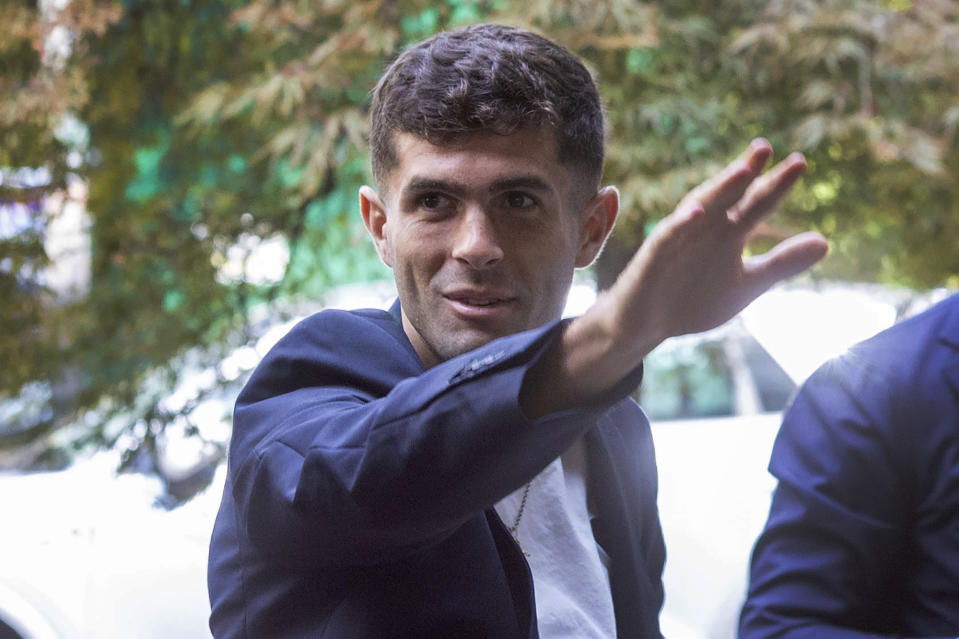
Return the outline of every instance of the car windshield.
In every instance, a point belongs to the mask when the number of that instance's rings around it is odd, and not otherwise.
[[[653,421],[751,414],[782,410],[797,387],[783,369],[743,327],[732,326],[729,330],[669,340],[646,357],[643,381],[639,393],[639,402]]]

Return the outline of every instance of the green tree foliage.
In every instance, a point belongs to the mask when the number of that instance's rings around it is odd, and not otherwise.
[[[765,248],[791,232],[813,226],[832,239],[833,253],[816,272],[825,276],[889,282],[921,287],[959,284],[959,254],[954,250],[958,219],[955,137],[959,88],[957,5],[953,2],[815,2],[776,0],[769,2],[660,2],[648,17],[655,28],[646,47],[631,48],[620,55],[590,55],[605,86],[612,128],[608,179],[622,186],[627,222],[617,229],[617,240],[599,270],[599,279],[609,281],[653,222],[670,210],[679,197],[759,134],[768,137],[780,153],[799,148],[809,161],[808,175],[780,213],[757,231],[756,248]]]
[[[90,66],[85,49],[86,38],[100,34],[119,16],[118,6],[99,0],[78,0],[61,9],[43,6],[35,0],[11,0],[0,5],[0,297],[3,301],[0,323],[0,398],[19,393],[30,380],[63,380],[58,329],[66,320],[41,275],[48,262],[43,242],[47,225],[44,203],[52,194],[66,189],[71,167],[79,162],[80,146],[70,132],[71,117],[87,100],[85,78]],[[39,393],[46,406],[37,410],[28,410],[22,423],[0,412],[0,421],[10,421],[12,426],[0,430],[0,442],[16,444],[47,433],[53,425],[49,393]],[[29,398],[36,394],[27,386],[21,393]]]
[[[835,247],[819,274],[918,286],[959,285],[958,237],[959,9],[951,0],[812,0],[635,2],[631,0],[463,0],[386,2],[377,0],[73,0],[57,11],[43,8],[34,0],[15,0],[0,9],[0,167],[4,172],[0,201],[35,205],[77,176],[88,186],[93,278],[87,294],[67,302],[51,299],[38,276],[45,263],[42,221],[1,239],[0,290],[7,301],[0,317],[0,398],[31,397],[0,429],[0,442],[34,440],[38,449],[111,444],[134,423],[138,446],[151,447],[155,434],[177,416],[157,403],[198,344],[209,362],[249,339],[257,313],[317,297],[334,282],[387,277],[358,223],[356,189],[368,179],[366,148],[368,94],[383,68],[403,47],[440,29],[486,20],[528,26],[565,43],[583,56],[600,81],[610,117],[606,181],[621,187],[624,215],[596,272],[601,284],[608,283],[650,229],[684,194],[760,134],[770,138],[779,153],[798,148],[809,158],[808,175],[784,209],[756,232],[757,251],[796,229],[820,228]],[[238,254],[274,239],[290,249],[282,279],[261,282],[225,268]],[[44,168],[51,178],[41,186],[17,184],[10,176],[20,167]],[[70,54],[57,57],[45,43],[58,26],[70,35]],[[94,416],[84,428],[56,432],[85,414]],[[63,122],[82,122],[84,135],[65,136]]]
[[[932,0],[925,2],[771,2],[756,22],[738,31],[727,47],[739,64],[742,91],[752,107],[750,117],[782,132],[784,141],[805,151],[810,163],[809,177],[782,217],[782,223],[795,228],[811,221],[833,239],[834,251],[826,272],[855,279],[875,279],[923,287],[959,284],[959,254],[955,249],[959,232],[956,129],[959,112],[959,5],[948,0]],[[766,70],[751,75],[749,69]]]

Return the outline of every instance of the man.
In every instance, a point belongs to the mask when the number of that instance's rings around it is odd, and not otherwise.
[[[237,401],[227,486],[212,540],[210,561],[211,627],[216,637],[657,637],[664,552],[655,501],[656,477],[648,423],[628,394],[639,383],[643,356],[669,335],[703,330],[725,321],[773,282],[805,269],[825,254],[825,241],[815,233],[797,237],[745,266],[741,257],[745,236],[802,174],[805,161],[796,154],[758,178],[772,151],[761,139],[717,177],[693,191],[646,242],[620,279],[585,315],[570,322],[559,321],[574,270],[595,259],[618,214],[618,192],[599,185],[603,159],[603,115],[597,90],[585,66],[564,48],[524,30],[484,25],[438,35],[406,51],[392,64],[374,90],[371,111],[371,154],[376,189],[360,189],[360,211],[381,258],[393,269],[400,299],[391,311],[322,312],[300,323],[262,362]]]
[[[749,595],[741,617],[740,635],[743,639],[790,638],[959,637],[959,296],[953,296],[938,305],[875,336],[819,369],[805,384],[787,413],[772,453],[770,470],[779,480],[766,526],[754,550]]]

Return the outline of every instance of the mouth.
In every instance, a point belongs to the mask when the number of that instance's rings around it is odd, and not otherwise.
[[[509,301],[505,298],[450,298],[454,301],[471,306],[487,307]]]
[[[516,301],[515,297],[499,292],[457,291],[443,295],[456,310],[463,314],[472,315],[494,312],[507,309]]]

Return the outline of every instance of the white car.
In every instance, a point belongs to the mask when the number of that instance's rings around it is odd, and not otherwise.
[[[664,581],[666,596],[660,624],[668,639],[734,639],[737,635],[738,617],[747,589],[751,549],[766,520],[776,480],[766,471],[783,410],[797,386],[819,365],[859,341],[891,325],[896,320],[895,295],[877,288],[835,285],[816,289],[777,289],[761,297],[732,322],[711,333],[669,340],[648,357],[640,402],[650,414],[659,475],[659,507],[667,551]]]
[[[205,577],[208,542],[223,483],[226,465],[221,465],[211,487],[177,509],[169,510],[153,505],[165,490],[158,479],[132,473],[116,475],[117,459],[112,454],[102,454],[61,471],[0,476],[0,509],[4,520],[0,540],[0,639],[210,639],[207,623],[209,608]]]
[[[766,470],[770,451],[779,426],[780,413],[653,423],[653,434],[659,473],[659,498],[660,514],[667,550],[664,583],[666,595],[661,621],[662,633],[669,639],[735,639],[740,607],[746,594],[748,563],[752,546],[765,521],[775,480]]]

